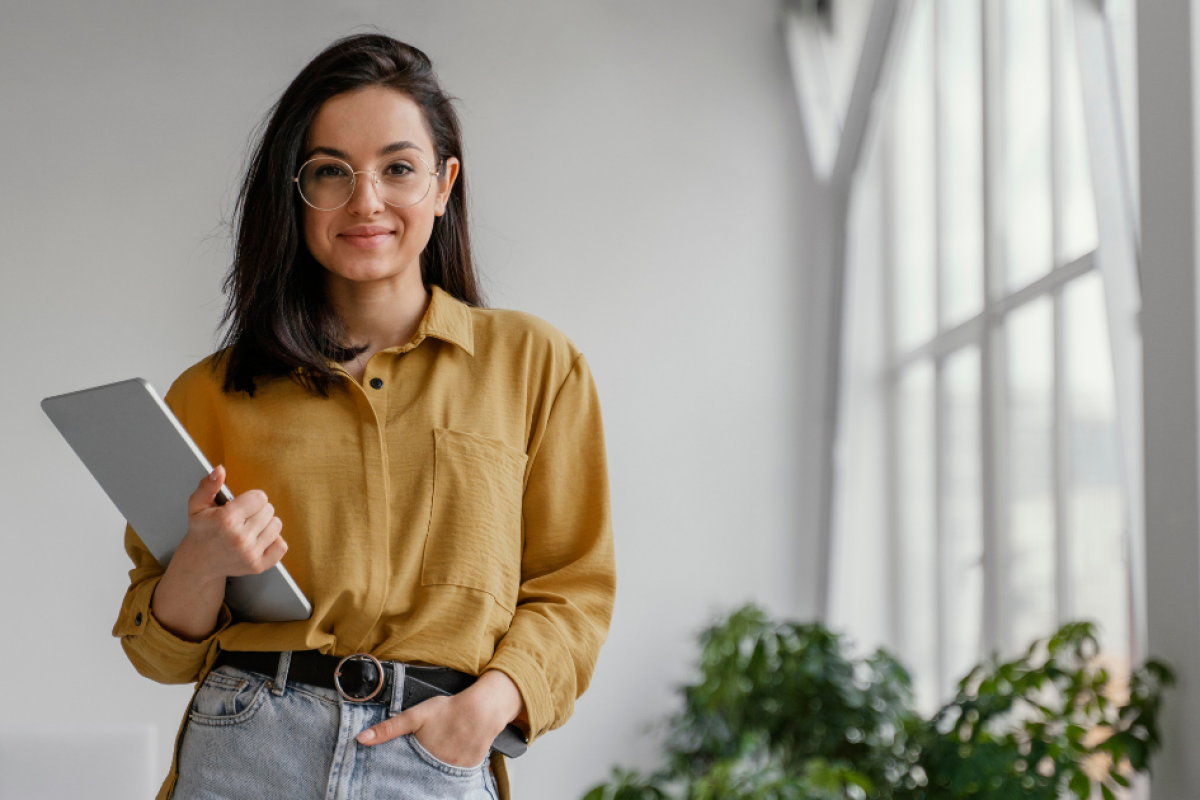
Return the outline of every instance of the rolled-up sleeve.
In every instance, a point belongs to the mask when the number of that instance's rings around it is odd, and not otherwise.
[[[548,730],[559,727],[572,715],[575,700],[586,690],[610,625],[615,596],[616,582],[606,451],[598,395],[586,359],[579,353],[551,403],[540,438],[535,431],[523,500],[523,548],[520,585],[514,618],[485,669],[498,669],[513,679],[524,698],[531,742]]]
[[[217,627],[209,637],[197,642],[181,639],[162,627],[151,611],[151,599],[164,570],[142,542],[130,525],[125,525],[125,549],[135,566],[129,571],[130,582],[112,632],[114,637],[120,637],[122,647],[130,661],[140,674],[157,682],[167,684],[182,684],[196,681],[211,651],[216,646],[217,635],[233,622],[228,604],[222,603],[218,616]]]

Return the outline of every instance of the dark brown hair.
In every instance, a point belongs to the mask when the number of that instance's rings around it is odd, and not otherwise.
[[[311,255],[303,238],[303,209],[292,180],[298,170],[309,127],[322,104],[334,95],[369,86],[391,87],[412,99],[420,107],[442,169],[448,156],[460,160],[459,172],[443,215],[436,218],[430,239],[420,257],[422,280],[427,292],[434,284],[471,306],[485,306],[474,271],[467,219],[467,187],[459,121],[451,98],[441,89],[429,58],[420,50],[379,33],[350,35],[335,41],[304,67],[271,109],[248,164],[235,207],[235,255],[222,285],[227,304],[220,325],[230,324],[211,365],[215,373],[226,363],[223,391],[255,393],[255,377],[289,376],[314,394],[327,396],[330,385],[344,380],[325,361],[350,361],[368,346],[348,347],[345,326],[324,293],[323,268]]]

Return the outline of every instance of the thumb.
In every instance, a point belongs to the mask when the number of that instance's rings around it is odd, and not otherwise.
[[[211,506],[224,483],[226,473],[223,465],[219,465],[202,479],[193,497],[199,504],[199,508],[189,508],[189,513],[194,513],[199,510]]]

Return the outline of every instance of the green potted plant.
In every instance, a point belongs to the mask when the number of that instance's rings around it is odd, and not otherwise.
[[[773,621],[752,604],[736,611],[700,634],[699,682],[682,687],[683,710],[669,720],[664,766],[649,775],[615,768],[609,781],[590,789],[583,800],[758,800],[894,798],[898,800],[937,800],[1077,797],[1085,800],[1093,794],[1112,800],[1134,774],[1148,771],[1151,754],[1159,748],[1158,716],[1163,689],[1174,681],[1170,669],[1152,660],[1130,675],[1128,698],[1113,699],[1108,674],[1098,663],[1096,633],[1091,623],[1069,623],[1049,638],[1036,641],[1020,659],[982,663],[959,682],[955,698],[927,720],[913,710],[910,676],[898,661],[882,650],[864,659],[847,657],[841,637],[818,624]]]

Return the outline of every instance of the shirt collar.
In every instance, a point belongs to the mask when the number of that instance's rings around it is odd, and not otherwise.
[[[426,336],[432,336],[457,345],[469,355],[473,356],[473,321],[469,306],[434,283],[431,287],[431,301],[411,343],[414,345]],[[403,350],[405,347],[387,348],[391,350]]]
[[[412,340],[407,344],[383,349],[378,352],[402,353],[411,350],[427,336],[435,337],[456,345],[473,357],[473,320],[469,306],[434,283],[431,287],[431,300]],[[335,370],[343,370],[340,365],[326,357],[326,363]],[[296,369],[304,370],[303,366]]]

